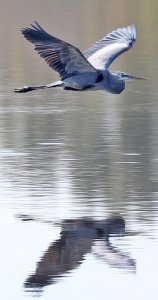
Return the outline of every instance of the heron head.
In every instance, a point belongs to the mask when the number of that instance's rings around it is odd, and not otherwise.
[[[126,73],[120,71],[116,71],[115,74],[117,74],[119,76],[121,80],[126,81],[137,80],[135,79],[140,80],[145,80],[145,78],[136,76]]]

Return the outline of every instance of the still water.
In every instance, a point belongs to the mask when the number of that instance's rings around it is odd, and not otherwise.
[[[1,211],[0,226],[0,274],[1,298],[7,300],[14,299],[18,300],[38,298],[47,300],[54,299],[122,299],[156,300],[158,296],[157,280],[158,272],[158,119],[158,89],[157,78],[158,68],[157,39],[156,41],[158,23],[156,14],[158,4],[154,1],[97,1],[67,1],[15,0],[14,4],[7,0],[2,0],[0,14],[0,32],[1,38],[0,61],[0,204]],[[56,73],[51,70],[33,50],[32,45],[25,41],[19,31],[21,27],[28,26],[35,18],[47,31],[79,47],[83,50],[112,30],[133,23],[137,24],[138,38],[132,50],[120,57],[112,66],[112,70],[120,70],[148,78],[143,82],[131,82],[126,85],[126,89],[121,95],[111,95],[102,91],[75,93],[58,89],[38,91],[27,94],[13,94],[13,88],[28,84],[49,83],[58,78]],[[125,219],[127,234],[114,234],[109,240],[102,237],[100,227],[111,214],[119,214]]]

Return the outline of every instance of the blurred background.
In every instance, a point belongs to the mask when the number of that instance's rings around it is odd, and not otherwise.
[[[158,85],[157,81],[158,65],[158,41],[157,36],[158,20],[157,15],[158,5],[157,1],[101,0],[73,0],[58,0],[32,1],[16,0],[12,3],[8,0],[1,0],[0,9],[0,185],[0,203],[1,211],[0,230],[1,246],[0,251],[1,263],[0,280],[2,287],[1,293],[4,299],[20,299],[36,297],[43,299],[70,299],[105,299],[105,292],[108,299],[134,299],[157,299],[158,293],[156,284],[158,240],[158,133]],[[111,70],[118,70],[147,78],[145,82],[135,81],[127,83],[125,91],[119,95],[112,95],[102,91],[77,93],[58,89],[42,90],[26,94],[14,94],[14,88],[32,84],[50,83],[58,79],[58,74],[51,70],[33,49],[33,45],[26,41],[20,32],[21,28],[29,26],[35,19],[47,32],[77,46],[82,51],[114,29],[127,26],[133,23],[137,26],[137,41],[132,49],[121,56],[112,64]],[[143,232],[139,236],[113,237],[113,242],[123,254],[127,253],[137,263],[134,274],[119,268],[111,268],[103,259],[99,259],[90,251],[79,259],[81,264],[76,267],[72,264],[73,271],[61,272],[64,277],[53,284],[28,289],[24,284],[28,277],[36,271],[37,263],[47,250],[49,244],[59,238],[61,228],[59,223],[68,218],[77,219],[88,216],[96,220],[104,219],[112,213],[120,213],[126,221],[127,228]],[[32,217],[37,221],[24,222],[15,216],[25,214]],[[105,279],[107,286],[105,290]]]

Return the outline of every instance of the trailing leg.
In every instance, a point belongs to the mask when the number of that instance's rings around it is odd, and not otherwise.
[[[63,84],[63,82],[62,81],[58,81],[47,85],[31,86],[25,86],[21,88],[18,88],[14,89],[14,92],[17,93],[24,93],[40,89],[50,88],[60,86],[64,85]]]
[[[25,86],[21,88],[18,88],[14,89],[14,92],[17,93],[24,93],[39,89],[43,89],[47,86],[44,85],[40,85],[42,86]]]

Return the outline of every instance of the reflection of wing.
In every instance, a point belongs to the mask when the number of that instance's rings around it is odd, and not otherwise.
[[[37,289],[52,283],[56,281],[57,278],[63,276],[66,272],[74,269],[84,260],[84,256],[88,253],[92,251],[92,247],[97,256],[101,256],[99,250],[102,246],[102,253],[108,257],[108,253],[112,254],[115,253],[116,259],[119,255],[123,258],[124,254],[119,253],[119,251],[115,250],[109,243],[109,234],[119,234],[125,231],[125,221],[120,215],[114,215],[111,217],[101,221],[97,221],[90,219],[86,218],[82,219],[74,219],[66,220],[62,223],[61,236],[56,242],[52,243],[41,259],[37,264],[36,270],[34,274],[28,277],[25,283],[25,287],[29,288],[33,288]],[[106,261],[111,265],[109,257]],[[117,267],[118,262],[113,264],[114,267]]]
[[[133,272],[137,271],[136,270],[136,264],[135,260],[131,258],[126,254],[122,253],[119,249],[115,248],[111,245],[110,244],[105,242],[105,240],[101,239],[100,240],[96,240],[93,244],[92,250],[94,254],[98,257],[102,259],[111,267],[118,268],[127,269]]]
[[[83,53],[84,55],[91,64],[92,65],[97,69],[101,69],[102,70],[107,69],[114,59],[124,52],[130,49],[135,41],[136,41],[136,29],[134,25],[132,25],[125,28],[120,28],[112,32],[106,36],[101,40],[95,43],[92,47],[88,49]]]
[[[63,276],[66,272],[75,268],[83,261],[85,254],[91,250],[92,241],[91,237],[90,239],[82,237],[82,238],[71,236],[69,237],[62,237],[50,246],[43,256],[40,261],[37,265],[36,272],[27,279],[25,283],[25,287],[42,287],[51,283],[57,279],[58,277]]]
[[[41,57],[45,59],[49,66],[60,74],[62,80],[68,77],[79,74],[84,73],[90,73],[95,72],[97,77],[96,70],[92,66],[82,54],[79,49],[49,34],[35,21],[35,25],[32,25],[32,28],[26,28],[22,29],[22,33],[25,37],[28,40],[35,45],[35,50],[39,53]]]

